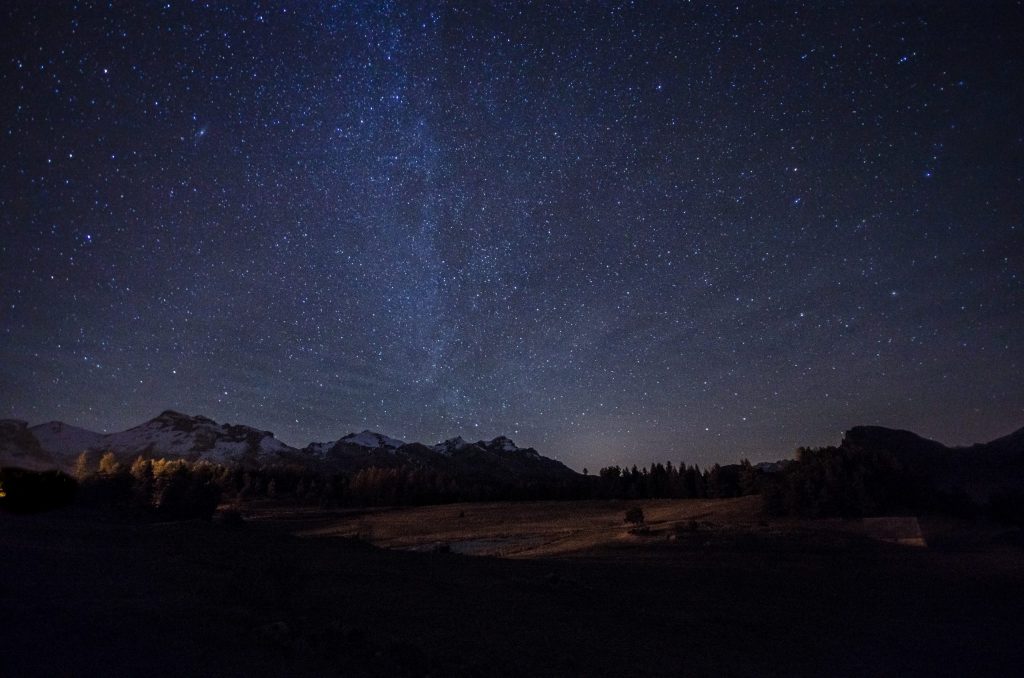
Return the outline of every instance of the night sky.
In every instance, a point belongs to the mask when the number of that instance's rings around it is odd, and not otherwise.
[[[3,2],[0,52],[0,415],[120,431],[170,408],[269,429],[296,446],[366,428],[429,444],[458,434],[473,440],[505,434],[579,469],[615,463],[753,461],[791,456],[796,446],[836,443],[843,429],[865,423],[907,428],[950,444],[997,438],[1024,425],[1024,13],[1020,3],[760,3],[437,3],[30,2]]]

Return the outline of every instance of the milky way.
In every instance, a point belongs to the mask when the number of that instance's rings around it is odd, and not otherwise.
[[[1024,425],[1024,13],[1018,3],[855,3],[826,10],[821,3],[664,4],[162,3],[45,3],[5,2],[0,33],[0,416],[64,421],[99,430],[123,430],[169,408],[267,428],[296,446],[365,428],[428,443],[459,434],[473,440],[503,434],[577,467],[664,460],[702,462],[786,457],[797,445],[833,443],[845,427],[872,423],[908,428],[953,444],[992,438]]]

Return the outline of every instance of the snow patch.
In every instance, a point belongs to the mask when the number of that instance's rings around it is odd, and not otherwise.
[[[492,448],[496,447],[502,451],[507,452],[511,452],[521,449],[516,446],[512,440],[504,436],[498,436],[490,441],[487,445]]]
[[[461,450],[471,445],[467,441],[460,436],[458,436],[453,438],[446,440],[431,447],[433,451],[443,454],[450,454],[455,451]]]
[[[386,448],[396,449],[406,444],[404,441],[392,438],[376,432],[365,430],[359,433],[352,433],[342,438],[339,442],[373,449]]]

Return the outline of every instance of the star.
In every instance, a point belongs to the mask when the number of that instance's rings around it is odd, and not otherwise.
[[[961,13],[939,4],[894,8],[841,2],[835,13],[770,11],[767,7],[632,6],[627,10],[556,3],[397,5],[359,0],[312,5],[297,13],[246,1],[214,9],[184,2],[106,8],[84,3],[37,12],[29,2],[4,5],[11,58],[0,74],[8,112],[0,129],[0,333],[0,416],[118,431],[167,408],[254,425],[297,447],[371,427],[412,441],[507,435],[577,468],[681,459],[702,465],[790,456],[794,446],[836,443],[835,431],[866,423],[910,429],[953,444],[991,439],[1021,426],[1023,343],[1015,342],[1024,308],[1018,106],[1024,98],[1019,16],[987,2]]]

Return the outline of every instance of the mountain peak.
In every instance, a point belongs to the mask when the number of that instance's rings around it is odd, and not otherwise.
[[[461,450],[471,445],[462,436],[457,436],[446,440],[431,447],[435,452],[446,454],[450,454],[455,451]]]
[[[339,440],[339,442],[372,449],[385,448],[396,449],[406,444],[404,441],[387,436],[377,432],[366,429],[359,433],[350,433]]]
[[[496,448],[502,451],[509,452],[520,450],[511,439],[505,436],[497,436],[487,443],[486,446],[492,448]]]
[[[460,436],[455,436],[431,447],[435,451],[446,454],[472,447],[493,451],[511,452],[520,451],[524,451],[523,448],[519,448],[511,439],[505,436],[498,436],[490,440],[479,440],[474,443],[470,443]]]
[[[190,415],[173,410],[167,409],[146,423],[156,423],[162,425],[171,425],[177,427],[181,426],[192,427],[198,424],[212,425],[214,426],[219,425],[214,420],[202,415]]]

